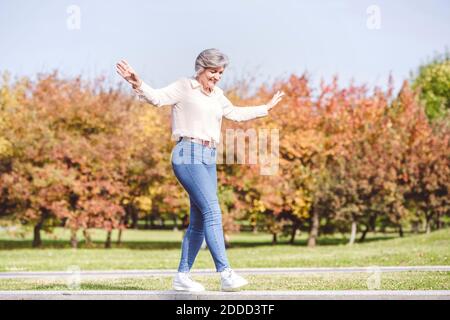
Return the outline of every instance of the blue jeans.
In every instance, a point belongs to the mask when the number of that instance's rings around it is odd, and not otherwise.
[[[216,269],[219,273],[229,266],[228,260],[226,255],[222,222],[222,218],[217,191],[217,184],[216,161],[217,159],[216,148],[211,148],[194,142],[181,140],[177,143],[172,150],[171,159],[172,167],[176,177],[187,192],[190,200],[190,222],[182,243],[182,250],[180,263],[178,269],[179,272],[188,272],[191,268],[200,249],[204,239],[205,239],[214,261]]]

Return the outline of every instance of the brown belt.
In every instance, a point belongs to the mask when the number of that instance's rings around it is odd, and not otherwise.
[[[184,140],[185,141],[190,141],[198,143],[211,148],[215,148],[216,147],[216,143],[213,141],[206,140],[195,138],[184,136],[185,137],[180,137],[178,141]]]

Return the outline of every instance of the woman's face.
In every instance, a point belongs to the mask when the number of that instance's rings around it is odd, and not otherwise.
[[[204,88],[209,89],[212,91],[214,87],[220,80],[222,76],[224,69],[223,67],[219,67],[215,68],[206,68],[203,72],[198,75],[198,79],[197,79]]]

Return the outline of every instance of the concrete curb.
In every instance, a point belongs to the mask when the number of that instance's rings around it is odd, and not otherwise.
[[[249,268],[233,269],[243,275],[255,275],[259,274],[266,275],[286,275],[324,273],[349,273],[362,272],[366,273],[381,272],[403,272],[410,271],[433,272],[450,272],[450,266],[372,266],[368,267],[339,267],[335,268],[331,267],[315,268]],[[173,276],[178,271],[169,269],[161,270],[119,270],[105,271],[99,270],[87,271],[81,271],[71,269],[67,271],[41,271],[29,272],[25,271],[15,272],[0,272],[0,279],[11,279],[32,278],[36,279],[55,278],[64,278],[68,276],[78,275],[83,278],[127,278],[153,276]],[[191,275],[218,275],[215,270],[208,269],[192,270]]]
[[[251,291],[229,292],[219,292],[207,291],[198,293],[194,293],[170,291],[119,291],[115,290],[107,291],[101,291],[93,290],[91,291],[0,291],[0,299],[3,300],[450,300],[450,290],[425,290],[409,291],[403,290],[393,291],[375,290],[329,291]]]

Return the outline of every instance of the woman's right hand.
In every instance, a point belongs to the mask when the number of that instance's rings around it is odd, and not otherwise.
[[[132,85],[133,89],[139,88],[141,86],[142,82],[142,81],[134,70],[125,60],[122,60],[116,64],[116,69],[117,73],[121,76],[128,82]]]

